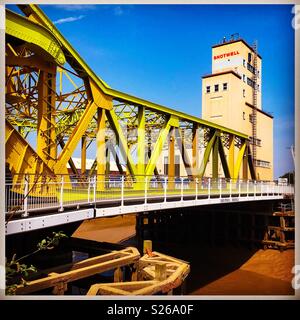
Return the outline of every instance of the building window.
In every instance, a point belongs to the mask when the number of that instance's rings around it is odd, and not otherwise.
[[[253,80],[247,77],[247,84],[253,88],[254,88],[255,84]]]
[[[252,59],[252,55],[249,51],[248,56],[248,62],[250,63]]]
[[[252,123],[253,121],[253,117],[250,113],[249,118],[249,122]],[[252,138],[251,136],[250,140],[251,142],[251,138]]]
[[[245,89],[243,89],[243,97],[245,97]]]
[[[245,59],[243,59],[243,65],[245,68]]]
[[[254,67],[249,63],[247,63],[247,68],[251,73],[255,74],[256,71]]]
[[[253,137],[249,137],[250,143],[250,144],[254,144],[255,142],[255,145],[261,147],[261,140],[259,139],[253,139]],[[250,119],[250,116],[249,117]]]
[[[245,120],[245,112],[243,112],[243,120]]]
[[[243,80],[245,83],[246,79],[245,81],[246,77],[245,79],[245,74],[243,74]]]
[[[223,83],[223,89],[225,92],[228,88],[228,87],[227,83]]]
[[[260,87],[258,83],[257,86],[257,90],[260,91]]]
[[[271,166],[269,161],[260,160],[256,160],[255,163],[255,165],[259,167],[270,168]]]
[[[257,77],[259,78],[260,73],[258,69],[257,72]]]
[[[206,86],[206,93],[210,93],[210,86]]]
[[[219,90],[219,85],[218,84],[214,86],[215,92],[218,92]]]

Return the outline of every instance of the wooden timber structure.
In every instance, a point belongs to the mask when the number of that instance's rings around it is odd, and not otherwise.
[[[16,290],[17,295],[37,293],[42,290],[52,288],[52,294],[57,295],[64,295],[68,288],[68,284],[77,280],[86,278],[109,271],[114,271],[114,283],[95,284],[91,286],[87,294],[92,295],[150,295],[161,292],[163,294],[171,294],[173,289],[182,285],[190,270],[189,263],[155,252],[149,252],[142,257],[137,249],[133,247],[128,247],[124,249],[86,259],[78,262],[60,266],[43,271],[47,276],[42,278],[27,282],[26,286],[19,285]],[[130,277],[132,281],[123,282],[124,270],[125,266],[130,272]]]

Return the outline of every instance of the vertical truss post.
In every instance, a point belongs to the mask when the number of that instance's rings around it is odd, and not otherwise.
[[[219,144],[219,134],[215,140],[213,147],[212,160],[212,175],[213,179],[217,179],[218,177],[218,162]]]
[[[121,205],[123,208],[124,204],[124,175],[122,175],[121,178]]]
[[[81,140],[81,175],[85,175],[86,173],[86,153],[87,141],[87,137],[85,136],[83,136]]]
[[[109,179],[110,170],[110,149],[107,147],[106,148],[106,164],[105,171],[106,175],[108,178],[109,180],[110,178]],[[107,146],[107,143],[106,145]]]
[[[47,163],[51,160],[56,160],[57,155],[55,125],[55,107],[56,97],[55,92],[56,78],[56,74],[54,69],[52,74],[45,71],[40,71],[39,76],[37,88],[38,88],[38,106],[37,129],[37,152],[40,157]]]
[[[229,138],[229,167],[230,177],[233,178],[234,176],[234,147],[235,149],[234,140],[234,135],[230,135]]]
[[[93,195],[95,206],[96,204],[96,195],[97,181],[97,177],[95,174],[93,184]]]
[[[256,179],[254,182],[254,198],[256,198]]]
[[[239,174],[241,165],[246,148],[246,142],[244,141],[241,146],[239,151],[238,154],[234,169],[234,179],[238,179],[239,178]]]
[[[90,192],[91,180],[89,176],[88,178],[88,197],[87,198],[89,204],[90,202]]]
[[[28,198],[29,194],[28,196],[29,188],[29,179],[27,175],[25,175],[24,182],[24,212],[22,216],[23,217],[27,217],[28,215]]]
[[[105,136],[105,131],[106,127],[105,118],[105,109],[99,108],[98,107],[97,112],[98,115],[97,120],[98,128],[96,140],[97,142],[97,175],[100,176],[97,185],[97,190],[102,191],[100,190],[104,190],[105,186],[105,180],[106,162],[105,155],[106,157]]]
[[[147,195],[148,181],[147,176],[145,176],[145,185],[144,196],[145,200],[144,198],[144,204],[147,204]]]
[[[248,148],[250,147],[246,146],[245,152],[243,158],[243,180],[247,180],[248,178]]]
[[[199,165],[199,155],[198,144],[199,146],[198,139],[199,141],[198,134],[198,128],[199,128],[198,124],[194,123],[193,125],[192,134],[192,172],[194,176],[197,174]]]
[[[136,189],[141,189],[141,191],[143,187],[143,183],[145,172],[145,107],[140,106],[138,109],[138,126],[137,147],[137,178],[136,176],[137,182],[135,188]]]
[[[169,141],[169,155],[168,159],[169,163],[168,168],[168,178],[169,189],[174,189],[175,170],[175,128],[173,127],[172,126],[170,130]]]

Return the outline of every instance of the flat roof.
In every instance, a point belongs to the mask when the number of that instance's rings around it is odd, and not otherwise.
[[[220,44],[213,45],[212,48],[214,48],[230,44],[238,42],[242,42],[245,45],[253,52],[254,52],[254,50],[245,40],[241,39],[236,39],[238,40],[230,40]],[[257,52],[257,56],[261,59],[262,59],[261,54],[260,56]]]
[[[260,109],[256,108],[257,111],[273,119],[275,117],[269,113],[266,112]],[[253,105],[247,102],[245,102],[246,105],[253,109],[254,107]]]
[[[201,77],[203,78],[207,78],[221,75],[225,74],[229,74],[230,73],[234,75],[240,79],[241,79],[241,76],[239,74],[232,70],[227,70],[229,71],[223,71],[223,72],[208,74]]]

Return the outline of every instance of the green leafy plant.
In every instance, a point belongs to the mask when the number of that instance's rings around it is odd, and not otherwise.
[[[19,262],[35,254],[40,251],[45,250],[51,250],[55,248],[59,243],[62,238],[67,238],[67,236],[61,231],[57,232],[53,232],[51,237],[48,236],[46,239],[42,239],[37,245],[37,249],[30,253],[17,259],[15,253],[10,261],[6,261],[6,295],[12,295],[16,294],[17,287],[20,285],[25,286],[28,284],[25,278],[27,278],[30,272],[37,272],[37,269],[32,265],[28,266]]]

